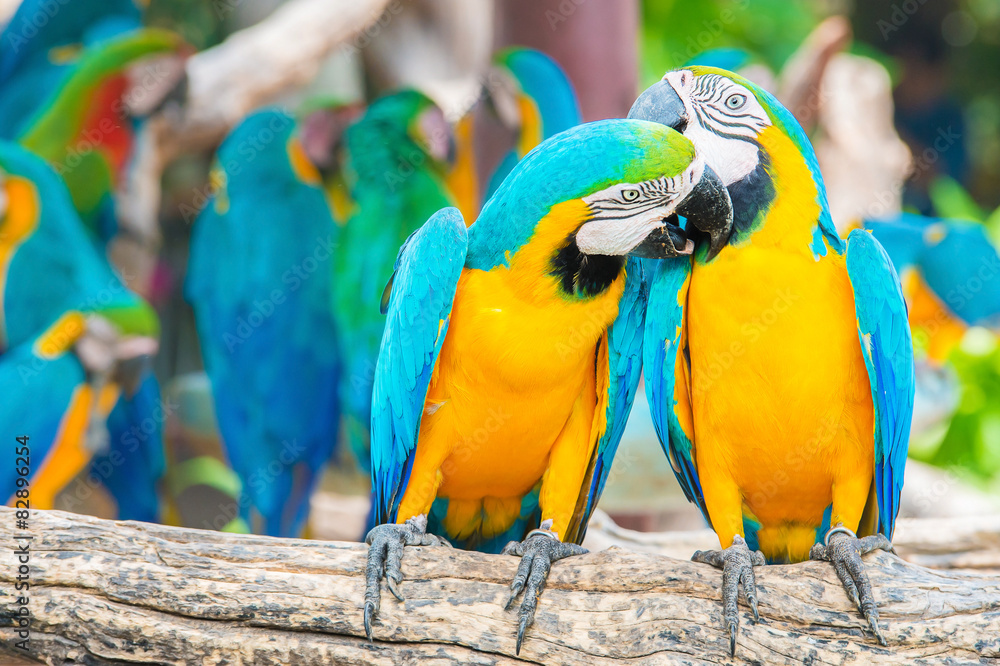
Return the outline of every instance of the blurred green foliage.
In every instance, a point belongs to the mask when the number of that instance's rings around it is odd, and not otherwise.
[[[957,411],[947,426],[913,442],[910,453],[911,457],[947,469],[960,468],[986,486],[1000,486],[1000,348],[994,335],[983,329],[973,329],[967,335],[961,346],[953,353],[949,361],[959,377],[961,389],[961,398]]]
[[[813,0],[702,0],[695,2],[684,0],[642,0],[641,62],[641,82],[644,88],[659,79],[666,70],[681,66],[692,57],[705,50],[723,47],[742,48],[760,56],[773,69],[777,71],[820,19],[828,14],[827,4]]]

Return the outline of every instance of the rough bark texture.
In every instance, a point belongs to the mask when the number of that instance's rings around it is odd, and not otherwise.
[[[898,519],[892,543],[898,555],[908,562],[935,569],[1000,575],[1000,515],[926,519]],[[696,550],[718,549],[720,545],[715,533],[708,529],[655,533],[634,531],[620,527],[599,509],[592,518],[584,545],[593,551],[602,550],[615,546],[629,550],[656,554],[686,560]]]
[[[408,663],[425,658],[432,663],[513,664],[515,614],[502,609],[517,559],[434,548],[408,548],[403,561],[405,603],[398,603],[385,591],[374,644],[364,640],[361,607],[366,548],[363,544],[275,539],[103,520],[59,512],[32,512],[28,530],[16,530],[13,510],[0,509],[0,540],[14,548],[15,535],[31,534],[31,655],[48,663],[256,664]],[[891,647],[882,649],[865,632],[829,564],[818,563],[760,568],[757,575],[762,622],[757,625],[742,611],[737,659],[757,663],[911,663],[970,662],[1000,658],[1000,578],[924,569],[883,552],[866,558]],[[614,549],[564,560],[554,566],[533,627],[529,631],[519,659],[537,663],[729,663],[720,617],[719,572],[707,566],[651,554]],[[14,614],[16,565],[0,567],[0,614],[8,636]],[[15,655],[14,641],[4,640],[0,649]]]

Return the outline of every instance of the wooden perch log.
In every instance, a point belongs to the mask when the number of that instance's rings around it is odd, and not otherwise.
[[[901,519],[897,521],[893,542],[895,550],[906,561],[930,568],[960,570],[972,573],[1000,574],[1000,515],[977,516],[933,519]],[[708,529],[702,530],[653,533],[630,530],[617,525],[605,514],[598,509],[590,523],[585,546],[592,550],[601,550],[616,546],[625,549],[687,560],[694,551],[720,548],[720,544],[714,532]]]
[[[362,544],[278,539],[103,520],[60,512],[32,512],[28,530],[16,530],[13,510],[0,509],[0,539],[14,547],[15,537],[30,534],[30,656],[48,663],[279,664],[393,664],[429,659],[436,663],[514,664],[515,613],[502,610],[518,559],[438,548],[407,548],[403,562],[402,604],[385,591],[373,644],[364,639],[361,608],[367,547]],[[759,568],[760,625],[742,607],[738,657],[755,663],[887,663],[956,660],[966,662],[1000,658],[1000,580],[992,577],[928,570],[883,552],[866,558],[890,648],[881,648],[865,631],[831,567],[824,562]],[[564,560],[555,565],[519,658],[538,663],[729,663],[721,619],[720,572],[708,566],[651,554],[613,549]],[[0,611],[9,636],[16,617],[16,565],[0,568]],[[21,656],[10,639],[0,649]]]

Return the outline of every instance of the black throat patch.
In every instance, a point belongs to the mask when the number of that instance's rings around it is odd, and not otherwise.
[[[625,264],[626,258],[622,256],[586,255],[580,251],[574,234],[568,238],[566,243],[554,254],[550,262],[551,266],[549,274],[558,278],[561,290],[568,296],[579,298],[593,298],[606,291],[619,276]]]
[[[748,237],[758,226],[774,200],[776,193],[773,180],[769,172],[771,164],[769,156],[762,150],[758,148],[758,165],[751,173],[741,180],[734,183],[727,188],[733,205],[734,218],[733,225],[733,240],[742,240]]]

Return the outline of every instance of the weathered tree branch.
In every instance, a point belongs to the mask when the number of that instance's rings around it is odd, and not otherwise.
[[[30,521],[30,655],[47,663],[102,663],[225,664],[407,663],[426,658],[438,663],[514,664],[515,614],[502,609],[517,559],[434,548],[408,548],[403,561],[405,604],[385,593],[373,643],[364,640],[361,606],[366,548],[363,544],[274,539],[103,520],[59,512],[33,512]],[[738,657],[759,663],[873,663],[1000,659],[1000,579],[928,570],[883,553],[866,558],[891,647],[882,649],[865,632],[830,566],[823,563],[765,567],[757,573],[762,623],[755,625],[743,608]],[[729,661],[721,620],[719,572],[703,564],[614,549],[557,562],[520,655],[522,661],[553,663],[717,663]],[[8,628],[16,616],[16,565],[0,568],[0,615]],[[0,539],[13,547],[18,534],[12,509],[0,509]],[[0,648],[14,654],[14,642],[5,639]]]
[[[894,547],[900,557],[908,562],[935,569],[960,570],[972,573],[1000,574],[1000,515],[929,519],[898,519],[893,540]],[[591,521],[585,545],[592,550],[601,550],[616,546],[625,549],[687,560],[695,550],[719,549],[718,537],[710,530],[663,532],[639,532],[619,527],[605,514],[598,509]]]

